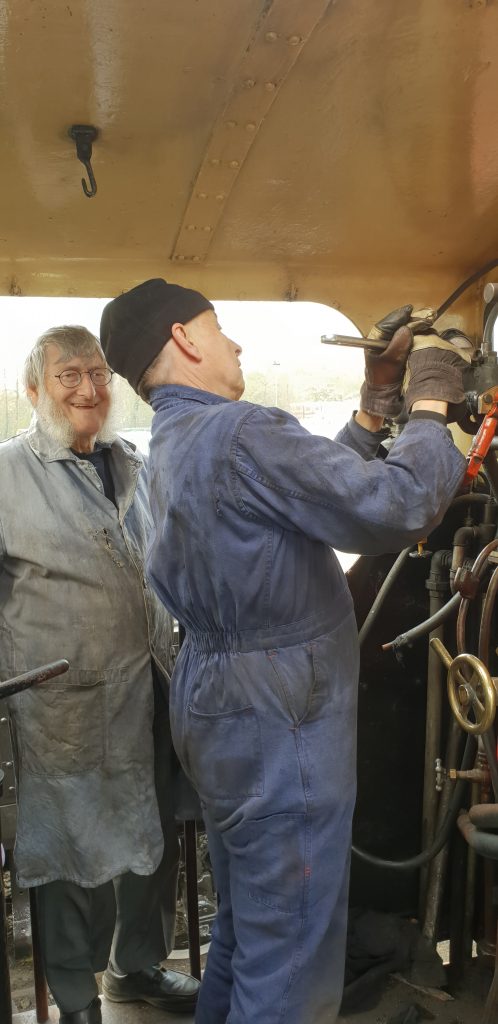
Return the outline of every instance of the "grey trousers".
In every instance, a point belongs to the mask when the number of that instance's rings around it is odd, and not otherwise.
[[[161,698],[156,688],[156,709],[154,726],[156,787],[165,842],[164,857],[155,873],[149,876],[140,876],[129,872],[101,886],[89,889],[61,880],[38,886],[36,890],[39,917],[41,953],[48,985],[60,1010],[67,1013],[86,1008],[98,992],[94,974],[105,969],[109,959],[122,973],[131,973],[148,967],[167,956],[174,944],[179,846],[173,803],[172,768],[174,757],[171,742],[167,704]]]

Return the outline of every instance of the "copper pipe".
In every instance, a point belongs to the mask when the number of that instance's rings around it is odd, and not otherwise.
[[[484,857],[494,860],[498,860],[498,835],[484,831],[480,831],[472,822],[467,811],[462,811],[458,817],[457,824],[460,831],[471,849]]]
[[[471,806],[468,813],[470,820],[479,830],[494,829],[498,829],[498,803],[483,803]]]
[[[478,528],[471,526],[464,526],[458,528],[453,538],[451,571],[452,577],[457,572],[455,571],[463,565],[468,541],[473,540],[478,536]],[[454,591],[454,585],[451,590]]]
[[[464,653],[466,649],[465,629],[468,610],[470,603],[470,598],[462,598],[458,614],[456,631],[457,633],[457,647],[458,653]],[[486,545],[478,555],[472,567],[471,573],[481,579],[487,566],[487,560],[490,553],[498,547],[498,538],[496,538]]]
[[[498,567],[495,567],[488,586],[483,605],[479,637],[478,656],[485,665],[489,665],[489,654],[491,625],[496,597],[498,590]]]
[[[498,566],[493,571],[486,593],[483,604],[479,636],[478,655],[485,665],[489,665],[491,629],[496,598],[498,591]],[[493,725],[482,737],[484,747],[491,776],[495,798],[498,799],[498,769],[496,761],[496,741]]]

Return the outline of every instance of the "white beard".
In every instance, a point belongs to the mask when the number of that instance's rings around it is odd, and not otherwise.
[[[35,410],[36,417],[41,426],[50,439],[63,448],[71,448],[77,439],[77,435],[72,425],[68,420],[59,406],[46,391],[42,385],[38,393],[38,400]],[[95,440],[105,443],[112,443],[117,437],[116,411],[112,399],[108,415]]]

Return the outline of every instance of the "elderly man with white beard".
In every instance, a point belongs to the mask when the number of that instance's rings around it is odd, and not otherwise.
[[[94,972],[106,969],[102,983],[105,996],[119,1002],[144,1000],[165,1011],[190,1013],[194,1007],[199,983],[187,975],[164,970],[157,965],[170,951],[174,937],[178,851],[172,792],[172,756],[167,705],[168,674],[171,667],[172,621],[145,581],[143,565],[151,524],[141,456],[111,429],[111,372],[96,338],[83,327],[56,327],[40,337],[25,362],[25,385],[35,413],[29,430],[0,444],[0,665],[3,680],[60,657],[69,659],[69,673],[12,698],[9,706],[17,771],[18,815],[15,861],[20,886],[36,888],[45,973],[63,1024],[101,1024],[101,1008]]]

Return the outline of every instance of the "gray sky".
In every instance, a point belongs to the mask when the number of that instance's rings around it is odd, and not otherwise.
[[[223,331],[243,346],[242,365],[247,373],[265,369],[269,364],[276,363],[290,372],[299,372],[300,367],[314,368],[318,374],[336,374],[341,371],[362,373],[363,355],[361,351],[320,345],[321,334],[342,333],[357,335],[358,331],[344,315],[326,306],[314,303],[230,302],[214,302]],[[4,297],[0,298],[0,351],[1,381],[10,386],[15,383],[16,371],[23,363],[27,353],[38,336],[50,327],[63,324],[82,324],[98,335],[101,311],[108,299]]]

